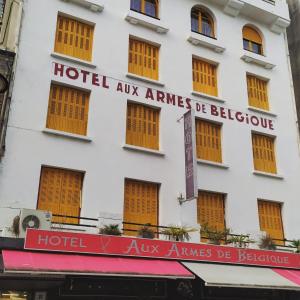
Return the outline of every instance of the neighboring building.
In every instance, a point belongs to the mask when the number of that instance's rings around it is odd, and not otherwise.
[[[295,94],[296,106],[297,113],[298,119],[298,126],[300,131],[300,126],[299,122],[300,116],[300,62],[300,50],[299,46],[300,46],[299,40],[300,20],[300,1],[296,0],[288,0],[289,10],[290,11],[291,23],[287,31],[289,49],[291,65],[293,79],[294,85],[293,84]]]
[[[14,219],[22,208],[52,211],[52,229],[88,233],[98,233],[98,220],[102,224],[120,223],[124,235],[135,236],[139,227],[149,223],[156,228],[173,225],[184,225],[202,229],[202,234],[195,232],[191,233],[193,243],[207,242],[211,231],[221,232],[229,228],[236,235],[249,234],[251,239],[259,239],[263,232],[269,234],[281,250],[288,251],[289,240],[300,239],[299,200],[300,157],[285,31],[289,23],[288,7],[286,1],[242,0],[102,0],[64,0],[39,1],[29,0],[24,3],[24,14],[6,142],[6,151],[0,166],[0,225],[3,236],[8,236]],[[215,265],[221,275],[237,274],[230,289],[206,289],[202,281],[194,291],[195,284],[166,281],[168,295],[160,294],[159,298],[198,299],[235,297],[239,299],[298,299],[300,294],[282,290],[299,290],[299,281],[288,284],[272,274],[249,273],[249,283],[239,281],[244,268]],[[51,290],[51,299],[57,299],[56,285],[65,284],[63,289],[69,292],[82,281],[83,296],[91,295],[86,291],[92,279],[48,278],[49,284],[32,282],[33,275],[25,268],[26,285],[19,276],[17,281],[10,277],[5,286],[0,278],[0,291],[5,294],[10,290],[25,291],[17,297],[26,298],[32,292]],[[183,116],[190,108],[195,110],[195,132],[197,163],[197,199],[185,201],[185,164]],[[9,260],[26,262],[23,251],[19,259],[3,251],[4,271]],[[2,249],[12,248],[23,249],[22,241],[2,242]],[[289,267],[296,269],[295,276],[299,276],[300,266],[295,254],[289,254],[292,261]],[[265,266],[270,266],[282,259],[284,252],[272,252],[277,261],[259,262]],[[219,287],[230,286],[217,281],[211,284]],[[188,268],[198,275],[198,270],[187,264]],[[35,221],[21,217],[21,223]],[[269,282],[258,281],[268,276]],[[108,284],[114,285],[115,277]],[[56,275],[64,272],[55,270]],[[250,284],[254,277],[258,280]],[[34,251],[30,260],[34,260]]]

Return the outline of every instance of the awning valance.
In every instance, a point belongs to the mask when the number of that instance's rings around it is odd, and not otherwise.
[[[298,283],[288,278],[288,272],[285,272],[286,276],[279,273],[284,271],[291,271],[284,269],[278,271],[268,268],[228,265],[212,264],[202,263],[182,262],[184,266],[185,266],[204,281],[206,286],[228,287],[249,288],[279,289],[296,290],[300,290],[300,280]],[[300,276],[300,271],[294,271]],[[293,275],[289,275],[290,277],[295,276],[294,272]]]
[[[194,278],[194,275],[177,261],[171,261],[152,259],[96,256],[69,254],[47,253],[10,250],[3,250],[2,253],[4,272],[9,273],[52,274],[96,275],[117,276],[168,278]]]

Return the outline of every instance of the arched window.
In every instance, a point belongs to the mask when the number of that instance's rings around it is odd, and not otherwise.
[[[157,0],[131,0],[131,10],[133,10],[144,14],[153,17],[158,18],[158,11],[159,1]]]
[[[198,33],[211,37],[215,37],[214,27],[214,23],[213,19],[210,14],[201,8],[196,6],[192,8],[191,13],[191,30]]]
[[[247,26],[244,26],[243,31],[243,48],[246,50],[262,55],[263,53],[262,37],[261,36],[256,30],[251,27]]]

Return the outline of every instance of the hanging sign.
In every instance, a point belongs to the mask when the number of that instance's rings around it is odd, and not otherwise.
[[[195,123],[195,119],[194,110],[190,110],[184,114],[184,135],[185,157],[185,169],[186,191],[186,200],[196,199],[198,195],[197,180],[197,172],[196,149],[196,142]]]

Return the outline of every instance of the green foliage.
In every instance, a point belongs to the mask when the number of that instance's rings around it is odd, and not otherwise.
[[[99,229],[99,233],[102,234],[109,235],[113,235],[120,236],[121,234],[121,232],[119,228],[119,224],[108,224],[110,225],[105,225],[101,228]]]
[[[276,245],[272,238],[268,234],[266,235],[261,237],[258,245],[260,249],[272,250],[276,250]]]
[[[153,229],[152,230],[150,226],[149,225],[151,224],[147,223],[138,230],[138,236],[144,238],[153,239],[155,237],[155,233]]]
[[[246,248],[249,244],[250,243],[254,243],[255,241],[250,239],[248,235],[243,235],[244,234],[240,235],[231,235],[229,239],[227,241],[228,243],[232,243],[235,247],[244,248]]]
[[[209,225],[205,224],[201,227],[201,235],[203,238],[207,238],[211,244],[220,245],[223,240],[226,244],[227,242],[227,237],[230,233],[230,229],[226,228],[223,230],[217,230],[208,226]]]
[[[296,240],[293,240],[291,244],[292,247],[296,248],[295,254],[296,253],[300,253],[300,239]]]
[[[168,226],[170,227],[164,229],[160,231],[160,233],[165,235],[169,237],[168,238],[169,240],[178,241],[188,241],[190,240],[190,236],[189,233],[197,231],[197,229],[193,228],[189,228],[185,226],[180,227],[172,225]]]

